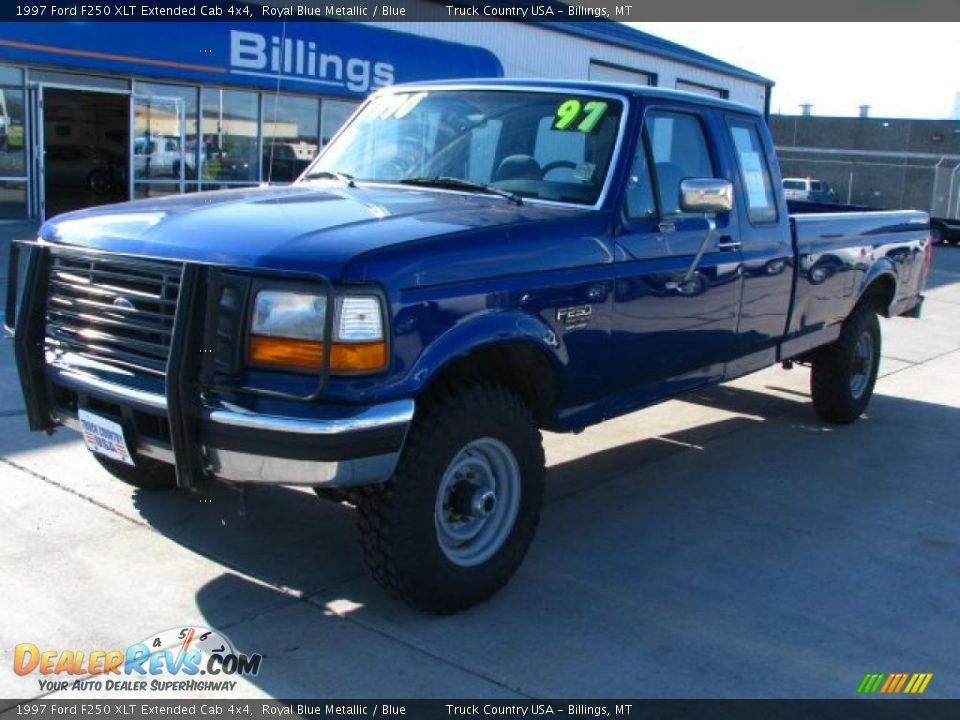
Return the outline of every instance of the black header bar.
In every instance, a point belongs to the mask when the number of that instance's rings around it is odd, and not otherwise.
[[[206,719],[215,718],[243,718],[247,720],[272,720],[278,718],[340,718],[399,720],[441,720],[475,718],[492,720],[513,719],[574,718],[580,720],[596,718],[621,718],[633,720],[850,720],[938,720],[959,717],[960,701],[923,699],[805,700],[575,700],[553,701],[531,700],[371,700],[151,700],[98,698],[79,700],[41,698],[21,701],[0,700],[0,719],[21,718],[81,717]]]
[[[762,0],[686,0],[678,3],[665,0],[571,0],[565,3],[554,0],[264,0],[258,3],[239,0],[160,0],[103,2],[96,0],[42,0],[38,2],[4,1],[0,6],[0,21],[83,22],[164,21],[312,21],[323,22],[346,21],[379,22],[387,21],[476,22],[518,21],[529,22],[689,21],[693,22],[752,21],[842,21],[858,23],[868,21],[937,21],[960,20],[960,3],[953,0],[807,0],[797,3]],[[705,31],[728,32],[726,27],[718,25]],[[850,33],[865,32],[863,27],[851,26]],[[909,48],[891,48],[891,52],[909,52]],[[811,48],[793,47],[799,54]]]

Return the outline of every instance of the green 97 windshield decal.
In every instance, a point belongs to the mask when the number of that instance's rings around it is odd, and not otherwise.
[[[556,130],[574,130],[585,133],[589,133],[595,130],[598,124],[607,112],[609,105],[606,101],[593,100],[585,102],[575,99],[568,99],[558,106],[552,127]]]

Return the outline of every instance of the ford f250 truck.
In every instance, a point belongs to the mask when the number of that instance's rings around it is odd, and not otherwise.
[[[571,432],[645,406],[779,363],[810,365],[813,407],[824,422],[850,423],[864,411],[873,391],[882,346],[878,316],[918,316],[931,257],[928,216],[916,211],[788,214],[776,159],[763,117],[739,104],[672,91],[582,82],[494,80],[397,86],[373,94],[293,185],[210,192],[94,208],[54,218],[16,252],[25,268],[8,300],[7,323],[15,327],[16,360],[32,430],[74,428],[108,471],[140,489],[197,488],[209,480],[306,485],[354,504],[364,557],[377,580],[393,594],[420,609],[446,614],[482,601],[506,583],[522,561],[538,524],[546,471],[540,431]]]

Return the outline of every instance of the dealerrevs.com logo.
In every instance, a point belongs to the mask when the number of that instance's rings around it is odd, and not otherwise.
[[[221,633],[205,627],[186,626],[162,631],[123,649],[66,650],[42,649],[32,643],[20,643],[15,647],[13,669],[20,676],[38,674],[39,689],[44,692],[71,690],[144,692],[148,690],[181,692],[200,691],[232,691],[238,683],[232,677],[258,675],[263,659],[261,654],[245,654],[237,652],[230,641]]]

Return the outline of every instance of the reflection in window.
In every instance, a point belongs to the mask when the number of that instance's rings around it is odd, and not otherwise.
[[[23,91],[20,87],[0,86],[0,177],[25,177],[24,152],[24,120]]]
[[[184,121],[184,176],[187,183],[196,179],[198,163],[198,120],[197,89],[193,87],[136,81],[135,94],[139,96],[145,95],[154,98],[176,98],[180,100],[183,109]],[[143,137],[142,128],[138,126],[139,117],[135,117],[135,151],[137,139]],[[160,108],[164,107],[164,103],[156,103]],[[179,141],[179,133],[176,136]]]
[[[0,218],[22,218],[26,216],[26,186],[24,181],[10,181],[17,178],[26,178],[26,166],[24,110],[24,95],[22,87],[22,69],[0,66],[0,178],[5,179],[0,181]]]
[[[204,88],[201,92],[202,101],[201,144],[200,151],[202,181],[239,182],[251,183],[259,181],[258,134],[258,94],[253,92]]]
[[[263,130],[263,180],[274,182],[290,182],[297,178],[315,156],[318,148],[319,112],[319,103],[317,99],[298,96],[264,94],[263,100],[262,124]]]
[[[321,146],[326,145],[329,141],[343,125],[356,109],[360,103],[355,102],[334,100],[323,100],[321,108]]]

